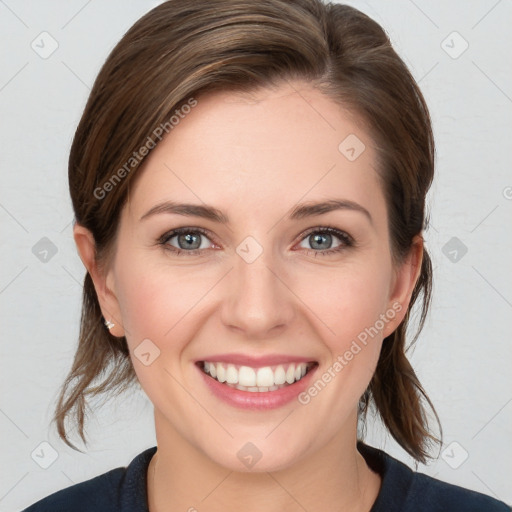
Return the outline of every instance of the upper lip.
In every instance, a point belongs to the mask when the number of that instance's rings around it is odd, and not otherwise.
[[[205,357],[195,362],[197,363],[205,361],[211,362],[230,363],[235,365],[246,366],[255,368],[290,363],[303,363],[316,362],[313,358],[281,354],[274,354],[263,356],[252,356],[244,354],[234,353],[229,354],[217,354]]]

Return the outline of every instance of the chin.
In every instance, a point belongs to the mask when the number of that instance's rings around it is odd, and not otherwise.
[[[288,443],[285,448],[280,443],[280,446],[273,442],[265,441],[264,439],[251,441],[245,440],[237,441],[230,438],[229,445],[219,443],[212,451],[212,446],[205,447],[204,454],[213,462],[231,471],[242,473],[253,473],[274,472],[286,469],[294,465],[300,458],[298,451],[293,446]]]

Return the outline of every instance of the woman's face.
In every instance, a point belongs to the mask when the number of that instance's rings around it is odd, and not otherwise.
[[[198,103],[149,155],[121,216],[115,255],[105,281],[108,292],[100,294],[103,313],[117,323],[112,334],[126,336],[134,367],[142,387],[154,405],[157,435],[179,440],[219,464],[237,471],[248,470],[256,460],[255,471],[276,470],[320,453],[335,441],[355,441],[357,404],[376,367],[383,337],[389,335],[403,319],[416,274],[410,263],[396,269],[392,264],[385,199],[376,169],[376,154],[368,134],[334,102],[306,84],[296,82],[250,94],[219,93],[197,98]],[[221,383],[203,371],[204,360],[218,379],[232,381]],[[237,380],[254,391],[233,388]]]

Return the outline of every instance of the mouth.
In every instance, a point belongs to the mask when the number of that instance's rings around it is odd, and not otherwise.
[[[305,362],[290,362],[269,366],[255,367],[216,361],[198,361],[196,364],[206,375],[218,382],[228,387],[242,391],[255,393],[256,392],[274,392],[292,385],[301,380],[312,370],[319,364],[315,361]]]

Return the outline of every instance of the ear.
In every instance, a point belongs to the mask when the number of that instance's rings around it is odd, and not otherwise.
[[[79,255],[83,263],[91,277],[94,285],[104,319],[114,323],[114,327],[109,330],[112,335],[118,337],[124,336],[124,330],[118,301],[112,286],[112,276],[110,272],[103,269],[99,266],[96,257],[96,246],[94,238],[91,232],[82,225],[75,223],[73,230],[73,234]]]
[[[383,331],[383,336],[387,337],[400,325],[408,310],[412,294],[417,281],[420,275],[423,257],[423,236],[417,235],[413,238],[413,242],[409,253],[395,270],[388,305],[388,311],[393,310],[396,314],[393,319],[387,323]]]

